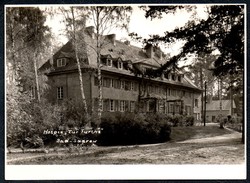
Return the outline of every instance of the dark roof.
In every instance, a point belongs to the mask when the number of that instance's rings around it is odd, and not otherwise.
[[[163,52],[160,59],[159,53],[159,49],[157,50],[158,54],[154,54],[151,58],[147,55],[145,50],[141,48],[128,44],[128,43],[116,40],[113,43],[112,40],[105,39],[104,47],[101,50],[101,56],[109,56],[114,59],[120,58],[122,61],[127,62],[141,66],[142,65],[153,68],[159,68],[167,59]],[[68,41],[65,45],[60,48],[53,56],[53,60],[63,57],[70,58],[72,61],[68,62],[66,67],[55,67],[53,68],[51,64],[51,60],[49,60],[38,69],[42,70],[50,68],[49,74],[55,74],[58,72],[63,72],[77,70],[77,66],[72,41]],[[85,31],[84,37],[86,44],[86,51],[83,55],[87,56],[88,64],[81,64],[81,68],[97,68],[97,57],[96,53],[94,49],[92,49],[96,47],[96,40],[94,39]],[[198,87],[193,84],[185,75],[181,82],[178,82],[170,80],[162,80],[158,78],[156,79],[150,79],[160,82],[169,83],[169,84],[182,86],[195,89],[201,91]],[[101,69],[110,72],[132,76],[135,74],[128,70],[121,70],[114,68],[105,66]]]

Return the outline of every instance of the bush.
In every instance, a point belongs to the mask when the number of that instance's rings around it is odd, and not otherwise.
[[[174,127],[180,126],[184,126],[183,117],[184,116],[179,115],[176,115],[172,116],[172,117],[171,121]]]
[[[98,145],[132,145],[139,144],[156,143],[168,141],[170,137],[171,130],[170,126],[163,115],[154,114],[150,114],[142,115],[144,114],[124,113],[111,113],[113,114],[108,114],[102,117],[102,120],[100,126],[103,129],[97,141]]]
[[[189,116],[175,115],[174,116],[170,116],[168,117],[170,122],[171,122],[173,127],[182,126],[193,126],[194,124],[194,117],[190,115]]]
[[[193,126],[194,124],[194,116],[186,116],[185,119],[185,126]]]

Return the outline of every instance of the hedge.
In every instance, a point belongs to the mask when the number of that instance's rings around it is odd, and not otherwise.
[[[170,125],[166,119],[165,115],[153,114],[147,114],[121,113],[111,113],[113,114],[108,114],[102,117],[100,127],[103,128],[102,132],[99,136],[98,141],[97,140],[98,145],[105,145],[103,146],[112,145],[129,145],[142,144],[157,143],[169,141],[170,137],[171,129]]]

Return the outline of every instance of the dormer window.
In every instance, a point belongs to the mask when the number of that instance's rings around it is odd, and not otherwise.
[[[123,65],[122,61],[118,61],[118,69],[123,69]]]
[[[169,79],[169,75],[171,74],[168,73],[164,73],[164,77],[167,79]]]
[[[177,77],[179,82],[181,82],[181,77],[183,76],[180,75]]]
[[[57,67],[62,67],[66,65],[66,58],[61,58],[57,59]]]
[[[176,77],[173,73],[172,75],[172,80],[175,81],[176,79]]]
[[[112,60],[111,59],[107,59],[107,66],[112,67]]]

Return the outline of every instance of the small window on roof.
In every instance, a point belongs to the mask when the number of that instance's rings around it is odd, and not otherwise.
[[[123,65],[122,61],[118,61],[118,69],[123,69]]]
[[[176,79],[176,78],[175,74],[172,74],[172,80],[175,81]]]
[[[66,58],[61,58],[57,59],[57,67],[62,67],[66,65]]]
[[[164,77],[167,79],[169,79],[169,73],[164,73]]]
[[[177,76],[179,82],[181,82],[181,77],[183,76],[179,75],[178,74],[178,78]]]
[[[107,66],[112,67],[112,60],[111,59],[107,59]]]

